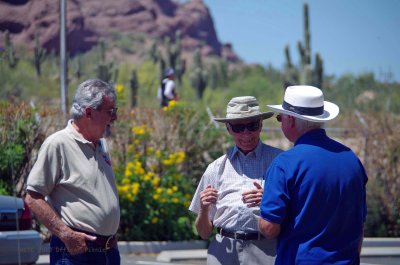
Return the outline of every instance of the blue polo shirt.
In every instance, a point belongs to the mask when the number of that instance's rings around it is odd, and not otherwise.
[[[358,244],[362,236],[362,230],[366,215],[366,190],[367,176],[361,163],[354,153],[347,147],[327,137],[325,130],[317,129],[308,132],[300,137],[293,148],[277,156],[272,163],[267,172],[265,188],[260,208],[262,218],[270,222],[281,224],[281,232],[278,239],[276,264],[359,264]]]

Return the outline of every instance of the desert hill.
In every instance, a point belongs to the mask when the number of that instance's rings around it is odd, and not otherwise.
[[[67,17],[67,51],[71,55],[87,51],[98,44],[100,40],[109,37],[112,32],[118,32],[122,34],[141,34],[145,36],[147,43],[156,38],[161,39],[168,37],[174,40],[176,30],[181,31],[182,56],[193,52],[197,47],[202,46],[202,54],[206,56],[213,55],[223,57],[232,62],[241,61],[233,50],[231,44],[222,44],[218,39],[213,20],[207,7],[202,0],[193,0],[182,3],[171,0],[117,0],[109,1],[87,0],[83,1],[73,0],[68,0],[66,5]],[[53,51],[57,53],[59,49],[59,1],[49,0],[0,0],[0,47],[4,46],[4,33],[9,30],[13,43],[26,45],[29,49],[33,49],[34,45],[35,34],[38,34],[41,46],[49,52]]]

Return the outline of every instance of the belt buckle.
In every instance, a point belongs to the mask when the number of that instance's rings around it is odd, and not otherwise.
[[[112,234],[111,237],[110,235],[106,241],[105,246],[105,250],[109,250],[111,248],[110,243],[114,236]]]

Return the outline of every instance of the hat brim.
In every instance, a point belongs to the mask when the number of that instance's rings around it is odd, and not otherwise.
[[[301,119],[314,122],[324,122],[329,121],[335,118],[339,113],[339,108],[336,104],[326,101],[324,101],[324,113],[320,115],[316,116],[302,115],[289,110],[284,109],[283,110],[282,105],[267,105],[270,109],[276,112],[296,117],[300,119]]]
[[[246,116],[245,116],[234,118],[214,118],[214,121],[226,123],[226,122],[237,121],[249,119],[256,119],[261,118],[262,120],[267,119],[273,116],[273,112],[264,112],[262,113],[254,115]]]

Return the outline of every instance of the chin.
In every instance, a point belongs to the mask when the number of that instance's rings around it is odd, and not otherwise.
[[[106,129],[103,134],[103,137],[106,138],[110,137],[112,134],[111,128],[107,126]]]

